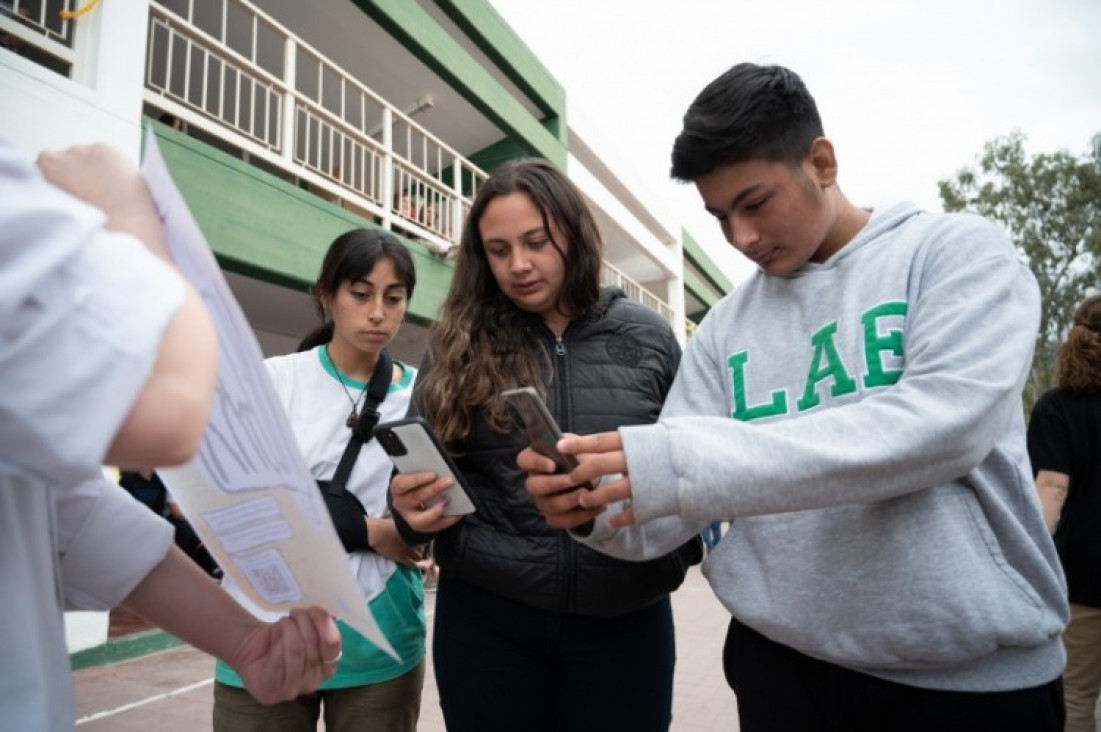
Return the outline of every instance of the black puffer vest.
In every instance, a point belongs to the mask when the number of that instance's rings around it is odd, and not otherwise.
[[[435,538],[435,556],[443,572],[510,599],[550,611],[604,617],[618,616],[649,606],[680,586],[690,565],[701,559],[698,539],[654,561],[630,562],[611,558],[576,542],[566,531],[549,527],[524,488],[525,475],[516,465],[516,456],[525,444],[519,430],[507,435],[495,434],[476,413],[474,426],[455,461],[472,489],[478,510]],[[560,340],[534,318],[531,326],[539,333],[552,360],[553,372],[549,380],[548,406],[564,432],[587,434],[656,421],[680,360],[680,348],[668,325],[658,314],[614,289],[605,289],[595,309],[571,322]]]

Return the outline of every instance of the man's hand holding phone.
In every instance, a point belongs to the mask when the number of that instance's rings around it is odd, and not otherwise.
[[[520,452],[517,459],[518,466],[528,474],[525,487],[551,526],[569,529],[583,525],[603,513],[609,505],[631,497],[631,484],[626,472],[626,462],[618,431],[581,436],[566,433],[557,444],[557,450],[578,460],[578,466],[568,473],[556,473],[556,465],[554,461],[529,447]],[[606,520],[609,527],[615,528],[635,523],[633,510],[628,508]],[[619,474],[618,479],[601,483],[603,476]],[[596,485],[590,490],[577,488],[578,485]]]

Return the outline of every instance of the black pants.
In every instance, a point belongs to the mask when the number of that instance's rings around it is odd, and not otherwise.
[[[924,689],[891,682],[814,659],[770,640],[732,618],[724,650],[724,672],[737,697],[741,732],[953,732],[1062,732],[1064,716],[1061,678],[1038,687],[1006,692],[974,693]]]
[[[453,578],[443,569],[438,582],[433,645],[435,676],[448,732],[608,732],[619,730],[664,732],[670,726],[675,649],[671,605],[668,599],[626,616],[608,619],[546,612],[504,598]]]

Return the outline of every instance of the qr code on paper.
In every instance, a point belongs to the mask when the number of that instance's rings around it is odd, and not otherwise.
[[[277,604],[299,601],[303,598],[301,591],[281,553],[273,548],[246,556],[234,555],[233,559],[255,591],[267,602]]]

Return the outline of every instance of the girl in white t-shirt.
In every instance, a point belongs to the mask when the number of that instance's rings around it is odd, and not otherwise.
[[[251,697],[228,665],[217,663],[213,728],[219,732],[276,729],[315,732],[322,705],[327,729],[362,728],[415,731],[424,676],[425,637],[424,592],[420,573],[415,564],[421,551],[402,542],[387,511],[387,494],[392,464],[374,439],[364,444],[345,485],[366,511],[360,543],[368,549],[351,551],[347,558],[363,589],[374,617],[402,660],[397,662],[348,626],[339,623],[344,645],[339,668],[317,693],[275,706],[262,706]],[[360,229],[341,234],[330,246],[312,292],[324,324],[304,339],[297,353],[267,359],[266,365],[308,467],[316,481],[331,481],[351,435],[351,427],[360,411],[381,352],[399,331],[416,282],[412,256],[395,237],[385,232]],[[404,417],[417,371],[395,359],[388,393],[379,406],[380,422]],[[227,588],[239,599],[245,597],[227,582]],[[265,614],[245,601],[257,616]]]

